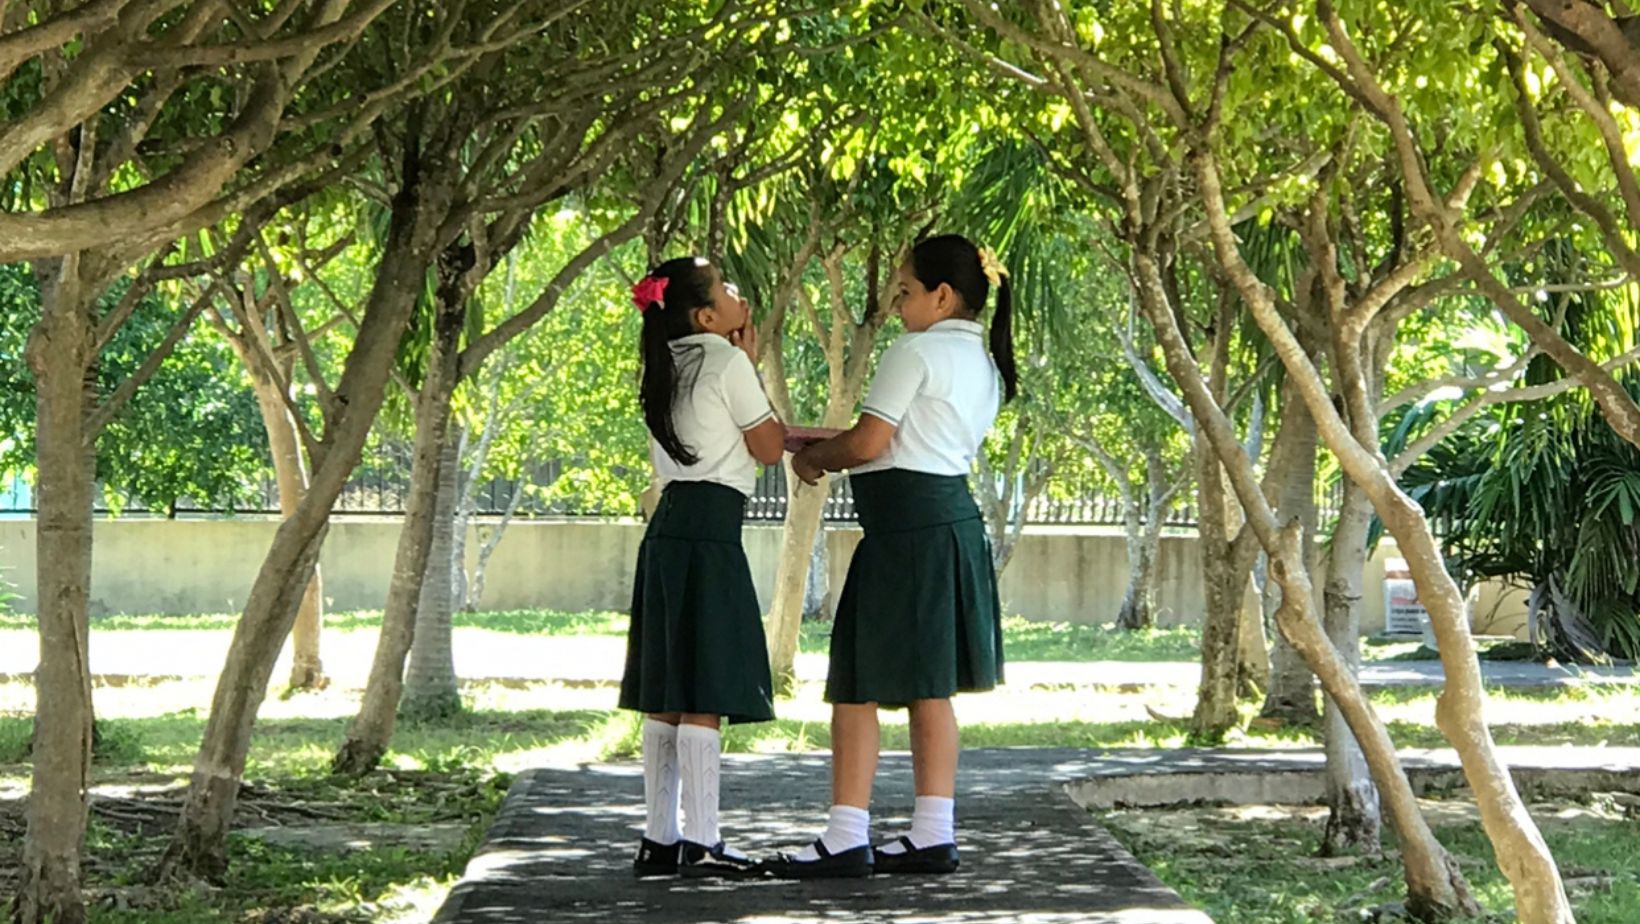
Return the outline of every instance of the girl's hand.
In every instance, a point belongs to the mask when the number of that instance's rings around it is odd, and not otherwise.
[[[824,469],[814,464],[811,448],[805,448],[794,455],[792,461],[793,472],[800,480],[809,485],[816,485],[825,474]]]
[[[755,368],[759,365],[760,359],[758,351],[757,330],[749,316],[746,323],[742,328],[730,333],[730,342],[741,349],[748,357]]]

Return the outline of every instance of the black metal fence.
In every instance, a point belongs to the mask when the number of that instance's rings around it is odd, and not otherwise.
[[[340,515],[403,515],[410,490],[410,453],[408,447],[385,447],[363,461],[332,508]],[[277,485],[270,476],[237,495],[206,502],[183,498],[167,509],[151,509],[106,490],[98,511],[167,516],[193,516],[278,513]],[[1111,526],[1123,524],[1121,499],[1092,489],[1035,498],[1023,514],[1030,525]],[[629,509],[608,509],[535,489],[522,494],[514,514],[520,518],[602,517],[633,512]],[[784,467],[771,466],[761,472],[747,506],[748,520],[777,523],[785,519],[788,499]],[[475,493],[475,512],[481,516],[502,516],[512,499],[518,482],[507,479],[493,479],[482,484]],[[833,479],[823,515],[829,522],[855,521],[854,499],[846,477]],[[34,512],[28,485],[19,479],[0,476],[0,514],[28,514]],[[529,472],[529,485],[548,487],[565,474],[564,463],[554,460],[534,465]],[[1197,523],[1193,493],[1167,516],[1168,526],[1187,528]],[[1338,487],[1317,490],[1323,522],[1329,521],[1339,502]]]

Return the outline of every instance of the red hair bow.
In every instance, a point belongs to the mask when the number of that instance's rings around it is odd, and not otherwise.
[[[640,313],[646,311],[651,305],[664,303],[664,294],[670,280],[664,277],[648,276],[634,285],[632,291],[633,300]]]

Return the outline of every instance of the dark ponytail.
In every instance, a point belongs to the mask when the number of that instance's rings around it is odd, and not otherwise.
[[[634,289],[634,297],[643,315],[640,348],[642,369],[639,392],[640,402],[648,429],[665,452],[682,466],[697,464],[700,456],[677,435],[673,412],[680,385],[688,370],[680,368],[671,346],[671,341],[696,333],[693,323],[693,311],[710,305],[712,282],[707,261],[694,257],[682,257],[662,263],[648,274]],[[664,287],[656,298],[656,281],[664,281]]]
[[[962,235],[947,234],[924,239],[913,247],[910,258],[912,272],[924,287],[931,290],[942,284],[949,285],[962,301],[968,318],[977,318],[982,313],[989,295],[990,285],[979,247]],[[1005,401],[1012,401],[1018,394],[1017,370],[1012,343],[1012,292],[1006,269],[998,273],[997,308],[990,324],[989,340],[992,357],[1003,380]]]
[[[1004,382],[1005,402],[1014,400],[1018,393],[1018,378],[1013,345],[1012,328],[1011,281],[1006,273],[1000,275],[995,312],[990,323],[989,336],[991,354]]]

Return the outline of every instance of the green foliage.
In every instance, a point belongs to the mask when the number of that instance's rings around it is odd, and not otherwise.
[[[133,502],[155,511],[171,511],[184,499],[203,504],[230,504],[260,495],[259,482],[269,471],[265,433],[255,401],[240,384],[237,362],[227,348],[198,330],[184,339],[105,430],[98,443],[97,474],[106,502],[114,509]],[[19,264],[0,266],[0,360],[0,420],[13,435],[0,442],[0,470],[32,468],[32,433],[35,410],[32,377],[20,354],[41,308],[31,270]],[[144,296],[104,352],[98,365],[97,393],[105,398],[144,363],[183,309],[176,292]],[[119,301],[129,283],[121,280],[104,295],[99,308],[104,313]]]
[[[1640,655],[1640,586],[1633,563],[1640,554],[1640,453],[1616,436],[1585,394],[1572,394],[1560,398],[1506,405],[1478,420],[1408,473],[1405,482],[1441,532],[1450,566],[1461,579],[1505,578],[1542,586],[1553,580],[1594,625],[1608,651],[1628,659]]]

